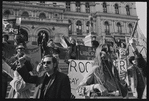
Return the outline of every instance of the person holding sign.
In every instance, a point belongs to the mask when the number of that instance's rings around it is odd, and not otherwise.
[[[131,87],[133,91],[133,88],[132,88],[133,85],[135,89],[136,88],[137,93],[137,97],[138,99],[142,99],[143,94],[145,87],[145,78],[147,75],[147,71],[146,67],[147,69],[147,64],[145,60],[142,55],[142,54],[139,53],[137,48],[136,47],[136,40],[133,38],[129,40],[130,45],[134,54],[134,56],[132,56],[129,58],[129,62],[133,65],[129,67],[128,70],[129,75],[132,75],[130,76],[134,78],[132,79],[133,78],[130,79],[134,81],[131,81],[131,84],[132,86]]]
[[[121,95],[124,97],[128,96],[127,95],[127,86],[122,86],[118,76],[118,72],[116,68],[114,68],[114,75],[111,70],[112,66],[113,66],[110,58],[108,54],[107,53],[107,47],[106,49],[105,45],[101,45],[96,49],[96,53],[93,66],[92,68],[94,68],[89,72],[88,72],[80,83],[78,87],[77,92],[80,95],[87,96],[91,97],[93,93],[93,96],[109,96],[111,94],[116,96]]]

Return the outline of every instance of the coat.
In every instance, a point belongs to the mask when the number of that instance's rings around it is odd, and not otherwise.
[[[30,98],[31,94],[31,90],[33,86],[33,84],[25,83],[18,73],[15,71],[14,70],[14,75],[18,74],[16,75],[18,76],[14,76],[13,80],[10,82],[11,88],[9,92],[8,98],[27,98],[25,99]]]
[[[136,98],[141,99],[142,98],[146,83],[145,85],[145,78],[143,77],[146,77],[147,73],[146,69],[147,67],[146,61],[145,60],[140,53],[136,50],[137,51],[134,51],[135,58],[137,62],[137,65],[134,65],[130,67],[132,68],[128,69],[128,75],[131,77],[133,77],[133,81],[131,81],[131,84],[133,88],[131,88],[134,92],[135,87],[136,89],[136,90],[138,94],[137,93],[138,97]]]
[[[45,99],[54,98],[70,98],[71,96],[71,91],[69,77],[65,74],[58,71],[54,71],[56,72],[52,75],[51,74],[51,78],[48,82],[48,84],[44,92],[44,97]],[[37,99],[41,99],[42,90],[41,89],[45,80],[46,73],[45,75],[45,73],[41,76],[40,77],[36,76],[31,76],[27,71],[25,67],[21,67],[23,68],[20,68],[17,70],[21,76],[24,80],[25,82],[32,83],[36,84],[36,88],[35,89],[33,98]]]

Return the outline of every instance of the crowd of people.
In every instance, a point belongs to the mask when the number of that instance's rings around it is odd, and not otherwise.
[[[92,42],[92,47],[96,49],[94,61],[91,71],[85,75],[83,79],[80,83],[77,90],[77,94],[84,96],[101,96],[116,95],[120,95],[124,98],[128,98],[128,88],[134,83],[136,90],[138,99],[141,99],[146,85],[146,61],[138,51],[136,47],[136,41],[132,38],[129,42],[134,54],[134,56],[129,57],[129,61],[127,61],[127,57],[129,54],[128,47],[125,43],[118,41],[113,37],[115,43],[111,44],[100,44],[96,39],[96,37],[93,37]],[[63,48],[58,46],[54,43],[53,39],[48,39],[45,33],[41,33],[38,37],[38,46],[41,47],[42,58],[39,64],[37,65],[36,70],[40,75],[33,75],[32,71],[34,67],[33,66],[30,60],[30,57],[24,52],[27,47],[24,42],[18,41],[19,39],[16,38],[16,53],[6,64],[5,57],[2,58],[3,64],[2,68],[3,68],[3,79],[2,77],[3,86],[6,85],[3,89],[3,98],[7,97],[6,96],[7,87],[6,82],[7,84],[7,79],[5,79],[5,75],[8,74],[12,79],[10,83],[11,89],[9,93],[8,98],[30,98],[31,92],[32,87],[35,87],[34,96],[32,97],[38,99],[61,98],[75,98],[71,92],[71,87],[70,83],[69,78],[66,74],[62,73],[58,66],[59,62],[60,48]],[[132,65],[131,67],[128,67],[128,74],[130,78],[130,84],[127,84],[125,80],[119,75],[118,70],[114,65],[113,61],[117,59],[124,59]],[[69,65],[69,59],[77,59],[77,43],[75,39],[71,38],[69,40],[64,36],[62,36],[68,46],[67,51],[68,49],[66,56],[64,60]],[[6,41],[10,38],[5,35],[3,37],[3,43],[10,44]],[[136,80],[132,81],[132,78],[135,77]],[[19,36],[21,35],[16,35]]]

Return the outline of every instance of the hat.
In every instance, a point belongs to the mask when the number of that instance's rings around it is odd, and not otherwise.
[[[25,49],[26,48],[22,45],[18,45],[16,48],[16,49],[20,49],[21,48]]]

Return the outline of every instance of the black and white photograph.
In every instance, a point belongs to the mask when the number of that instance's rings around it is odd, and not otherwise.
[[[2,1],[2,83],[2,99],[76,99],[147,99],[147,1],[125,1],[127,2],[109,1],[52,1]]]

